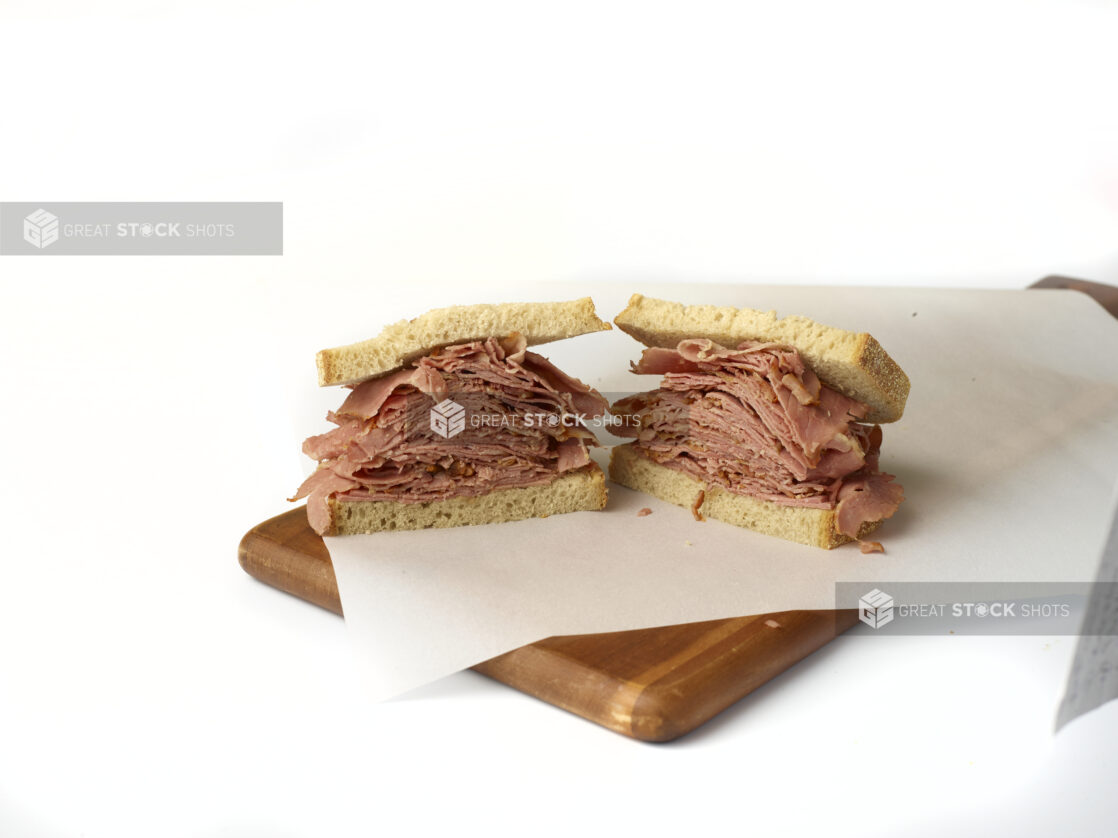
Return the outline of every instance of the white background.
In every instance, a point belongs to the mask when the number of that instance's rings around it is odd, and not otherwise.
[[[247,527],[277,512],[302,474],[291,404],[313,393],[313,350],[375,333],[383,301],[420,311],[441,301],[429,285],[615,279],[1020,287],[1054,271],[1113,283],[1118,275],[1118,10],[1109,2],[682,4],[318,4],[227,2],[168,6],[6,2],[0,12],[0,200],[284,200],[286,255],[272,258],[0,258],[4,546],[0,587],[0,835],[291,835],[394,833],[821,832],[833,834],[1100,833],[1113,821],[1118,713],[1112,705],[1053,737],[1050,726],[1072,650],[1070,638],[842,638],[676,746],[641,746],[466,672],[384,706],[362,701],[339,619],[252,582],[236,567],[235,545]]]

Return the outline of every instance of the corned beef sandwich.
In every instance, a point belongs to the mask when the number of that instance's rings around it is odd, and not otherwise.
[[[828,548],[865,537],[895,512],[904,497],[902,487],[878,467],[882,433],[879,424],[900,419],[910,387],[908,377],[871,336],[831,328],[801,317],[776,318],[775,312],[684,305],[635,295],[614,323],[648,347],[632,371],[663,376],[659,389],[618,400],[611,412],[629,418],[612,431],[636,440],[611,450],[610,477],[615,482],[691,509],[697,518],[706,516],[804,544]],[[863,551],[881,549],[877,542],[863,542]]]
[[[590,297],[568,302],[462,306],[435,310],[415,319],[390,325],[375,339],[318,353],[319,385],[343,384],[353,389],[338,409],[326,416],[337,428],[306,440],[302,450],[320,464],[291,500],[307,497],[308,521],[319,535],[336,535],[500,522],[604,507],[607,497],[602,470],[589,458],[588,447],[597,443],[585,420],[605,414],[609,403],[598,393],[526,347],[609,328],[596,314]]]

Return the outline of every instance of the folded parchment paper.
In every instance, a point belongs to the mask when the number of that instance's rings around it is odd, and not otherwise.
[[[608,509],[498,525],[326,539],[334,565],[350,635],[368,669],[374,698],[386,698],[546,636],[622,630],[792,609],[833,609],[836,581],[1089,581],[1094,578],[1118,464],[1118,325],[1089,298],[1071,291],[977,291],[602,284],[591,287],[551,288],[542,295],[525,285],[519,297],[560,298],[592,293],[604,318],[614,316],[632,290],[685,302],[773,308],[781,314],[803,314],[831,325],[873,333],[912,378],[912,391],[903,420],[884,428],[882,468],[897,475],[908,499],[874,537],[884,543],[887,553],[862,555],[855,544],[829,551],[783,542],[714,521],[696,522],[688,511],[612,485]],[[654,388],[658,379],[626,373],[642,346],[617,330],[542,347],[562,368],[607,392]],[[647,505],[654,514],[636,516]]]
[[[1097,584],[1091,594],[1080,630],[1080,634],[1065,693],[1057,714],[1056,727],[1060,729],[1072,720],[1118,697],[1118,599],[1115,595],[1118,584],[1118,493],[1116,493],[1109,533],[1097,573]]]

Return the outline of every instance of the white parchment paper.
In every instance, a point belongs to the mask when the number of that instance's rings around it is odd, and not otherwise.
[[[532,297],[564,298],[592,292],[603,317],[612,318],[633,290],[679,301],[768,308],[874,334],[911,377],[913,389],[902,421],[885,427],[881,464],[906,488],[906,502],[876,534],[887,554],[861,555],[856,544],[830,551],[796,545],[714,521],[696,522],[688,511],[611,484],[608,509],[490,526],[328,538],[350,636],[367,670],[374,699],[387,698],[530,642],[554,635],[614,631],[786,610],[834,608],[836,581],[1091,581],[1101,552],[1109,501],[1118,471],[1118,323],[1079,292],[675,286],[602,284],[592,288],[565,286]],[[658,379],[625,373],[642,346],[616,330],[550,345],[541,350],[570,373],[612,392],[652,388]],[[653,515],[636,516],[645,505]]]

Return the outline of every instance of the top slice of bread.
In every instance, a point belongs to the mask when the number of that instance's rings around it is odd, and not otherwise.
[[[609,330],[611,325],[597,317],[592,298],[584,298],[563,302],[483,304],[436,309],[410,320],[403,320],[385,327],[377,337],[361,342],[317,352],[318,386],[351,384],[386,374],[427,354],[438,347],[495,337],[504,337],[514,332],[523,333],[529,345],[536,345],[598,331]]]
[[[793,316],[778,319],[775,312],[705,305],[689,306],[634,294],[627,307],[613,320],[619,328],[647,346],[673,348],[683,339],[707,338],[726,347],[734,348],[745,340],[776,342],[794,347],[824,384],[865,404],[870,408],[864,421],[876,423],[892,422],[901,418],[910,388],[909,378],[871,335],[847,331],[823,325],[805,317]]]

